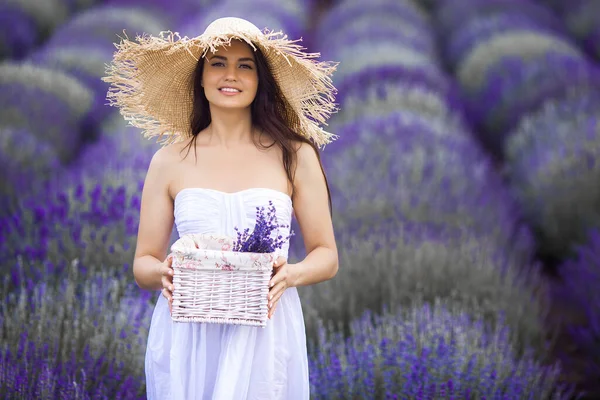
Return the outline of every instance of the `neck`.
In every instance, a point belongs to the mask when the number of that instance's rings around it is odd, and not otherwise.
[[[208,128],[207,133],[208,143],[225,147],[234,147],[238,145],[245,144],[252,142],[252,125],[251,112],[249,107],[245,109],[236,110],[226,109],[221,109],[211,106],[211,123]]]

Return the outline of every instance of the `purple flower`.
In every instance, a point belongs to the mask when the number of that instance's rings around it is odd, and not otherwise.
[[[550,3],[560,17],[562,17],[565,25],[573,37],[580,41],[581,45],[595,58],[600,59],[600,27],[596,16],[600,14],[600,3],[594,0],[584,0],[556,1],[545,0]]]
[[[80,46],[89,46],[95,49],[102,49],[114,53],[114,42],[118,42],[124,30],[132,36],[134,32],[157,34],[166,27],[165,14],[164,10],[162,14],[149,12],[149,7],[138,8],[109,5],[104,5],[80,12],[56,30],[49,40],[46,45],[50,47],[61,47],[73,45]]]
[[[446,34],[457,31],[467,21],[482,16],[510,14],[524,16],[532,20],[539,21],[546,26],[552,26],[556,27],[561,26],[555,15],[548,8],[529,0],[461,0],[460,2],[454,1],[450,1],[440,2],[440,6],[436,10],[437,21],[443,33]]]
[[[39,34],[35,23],[35,19],[24,10],[14,6],[8,5],[7,1],[0,5],[0,41],[3,45],[0,48],[0,58],[22,59],[36,44],[39,39]]]
[[[217,3],[212,7],[201,10],[202,12],[191,13],[191,18],[182,19],[181,27],[178,31],[183,35],[191,37],[198,35],[198,27],[204,27],[217,18],[226,17],[241,17],[251,22],[261,29],[267,27],[271,30],[278,31],[282,30],[290,38],[295,39],[301,37],[306,36],[306,27],[309,21],[309,16],[308,9],[302,7],[286,6],[286,2],[282,2],[269,0],[257,0],[250,2],[243,0],[229,0]]]
[[[278,228],[289,228],[289,225],[279,225],[277,222],[276,209],[272,201],[268,201],[270,206],[265,216],[265,207],[256,207],[256,223],[253,231],[250,233],[248,228],[240,232],[237,226],[234,228],[237,233],[237,240],[234,241],[232,249],[237,252],[272,253],[277,249],[281,249],[283,245],[294,233],[292,230],[286,238],[278,234]]]
[[[419,7],[410,2],[376,2],[366,5],[360,1],[349,2],[342,2],[327,12],[319,23],[315,36],[320,41],[326,41],[331,34],[348,26],[352,26],[354,22],[367,14],[371,19],[379,21],[386,17],[392,17],[399,21],[399,25],[410,25],[410,27],[421,32],[426,33],[431,32],[431,22],[427,14]]]
[[[13,393],[17,387],[21,394],[20,398],[127,398],[138,399],[143,393],[143,357],[147,331],[152,313],[152,293],[139,290],[131,280],[122,279],[126,267],[114,271],[118,278],[110,277],[111,273],[87,275],[76,262],[61,276],[62,282],[57,285],[23,283],[21,288],[8,294],[2,293],[2,299],[8,318],[0,317],[3,333],[0,343],[0,393]]]
[[[526,60],[516,57],[506,57],[488,70],[485,87],[479,90],[468,99],[468,107],[472,120],[485,126],[487,134],[484,138],[495,150],[501,148],[508,133],[517,125],[519,121],[529,113],[536,110],[549,99],[562,97],[575,90],[597,90],[600,86],[600,70],[584,59],[570,55],[558,54],[550,52],[544,56],[533,60]]]
[[[535,361],[528,352],[517,357],[512,336],[506,333],[506,328],[489,329],[481,320],[473,319],[459,309],[438,304],[434,306],[417,304],[400,310],[396,313],[385,312],[381,317],[368,311],[352,322],[349,336],[343,337],[336,330],[320,327],[317,342],[309,342],[309,369],[311,392],[315,399],[346,398],[427,398],[445,399],[456,398],[547,398],[560,399],[567,398],[567,388],[558,383],[559,368],[555,365],[543,366]]]
[[[101,269],[108,265],[122,265],[123,260],[132,260],[135,239],[139,218],[139,200],[140,186],[153,150],[150,142],[140,150],[140,139],[132,140],[131,131],[119,137],[106,137],[84,150],[77,161],[68,168],[57,170],[54,179],[34,186],[31,193],[20,193],[18,206],[0,224],[0,262],[15,264],[18,257],[22,258],[25,275],[32,279],[52,282],[60,280],[65,267],[72,259],[79,258],[83,267]],[[11,284],[19,284],[16,275]],[[53,273],[48,272],[48,265],[52,265]]]
[[[82,121],[86,118],[93,102],[93,93],[77,79],[60,71],[34,65],[30,63],[17,63],[5,62],[0,67],[0,104],[10,104],[10,107],[1,107],[0,112],[0,118],[4,126],[22,127],[28,130],[40,140],[44,141],[53,146],[62,161],[69,161],[75,156],[82,141],[84,133],[81,128]]]
[[[575,92],[561,99],[549,99],[540,109],[524,118],[506,142],[507,174],[510,178],[512,188],[528,221],[538,233],[542,253],[547,255],[564,256],[570,254],[573,243],[584,243],[587,229],[600,226],[600,192],[597,183],[600,178],[600,165],[598,161],[600,154],[600,134],[598,128],[598,114],[600,110],[600,93],[586,90],[579,92]]]
[[[487,40],[496,35],[506,32],[519,30],[520,31],[525,30],[529,32],[533,31],[542,33],[555,34],[563,33],[564,29],[561,24],[557,22],[548,24],[536,19],[533,19],[518,10],[509,12],[505,12],[489,15],[485,15],[465,21],[449,37],[446,48],[444,52],[451,65],[455,68],[465,56],[478,44]]]
[[[567,370],[573,370],[581,375],[586,385],[595,384],[595,390],[600,389],[597,384],[600,380],[600,293],[598,289],[600,285],[600,230],[596,229],[590,231],[585,244],[577,247],[576,255],[559,266],[560,282],[555,283],[551,295],[551,301],[560,303],[564,311],[561,322],[555,325],[560,328],[570,344],[576,351],[568,351],[566,346],[557,349],[558,355]]]

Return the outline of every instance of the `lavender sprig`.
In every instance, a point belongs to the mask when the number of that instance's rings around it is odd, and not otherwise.
[[[270,253],[275,251],[275,249],[281,249],[283,245],[294,233],[292,230],[287,237],[277,234],[274,238],[271,234],[275,231],[279,232],[279,228],[289,228],[289,225],[279,225],[277,219],[275,206],[269,200],[269,205],[265,216],[265,207],[256,207],[256,223],[253,231],[249,234],[249,227],[241,231],[236,227],[234,228],[237,233],[237,239],[233,244],[233,251],[242,252],[265,253]]]

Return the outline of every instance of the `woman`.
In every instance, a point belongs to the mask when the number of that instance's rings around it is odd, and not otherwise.
[[[296,287],[318,283],[333,278],[338,270],[338,257],[330,213],[329,189],[316,146],[330,141],[334,137],[317,126],[333,111],[332,94],[334,90],[329,78],[335,67],[313,61],[314,55],[301,53],[300,47],[274,33],[263,33],[247,21],[235,18],[224,18],[213,22],[199,38],[191,39],[140,37],[140,44],[124,41],[120,46],[106,81],[114,83],[108,97],[134,125],[146,129],[146,137],[167,135],[167,145],[156,152],[150,163],[142,195],[139,228],[133,269],[136,282],[142,289],[163,290],[153,313],[146,354],[147,395],[149,399],[309,399],[309,388],[305,333],[301,307]],[[235,236],[234,227],[253,228],[256,208],[271,201],[276,206],[278,223],[288,225],[294,212],[304,239],[307,255],[300,263],[288,264],[286,258],[289,242],[284,245],[282,257],[277,259],[270,284],[268,321],[265,328],[234,325],[198,323],[172,323],[169,311],[173,290],[171,261],[167,254],[172,226],[176,224],[180,236],[189,233],[213,233]],[[195,158],[187,157],[193,148]]]

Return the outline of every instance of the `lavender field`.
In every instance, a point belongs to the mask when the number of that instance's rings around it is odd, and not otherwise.
[[[101,81],[120,37],[170,30],[197,37],[213,19],[229,15],[247,18],[260,28],[281,29],[326,59],[341,62],[333,78],[340,110],[326,127],[340,137],[321,152],[331,188],[340,267],[334,280],[299,289],[309,341],[310,385],[313,399],[600,399],[600,38],[600,1],[591,0],[212,0],[15,0],[0,2],[0,242],[0,305],[0,396],[11,399],[145,399],[144,353],[153,307],[159,295],[137,288],[132,271],[142,186],[149,162],[159,145],[145,139],[106,102],[107,85]],[[294,220],[289,262],[296,262],[305,255],[299,228]]]

